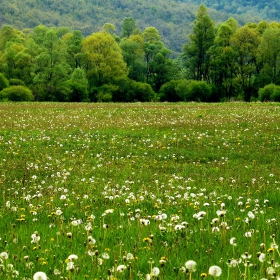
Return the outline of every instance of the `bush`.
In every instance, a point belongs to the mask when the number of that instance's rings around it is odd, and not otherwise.
[[[271,98],[274,90],[276,86],[275,84],[268,84],[270,85],[266,85],[264,88],[260,88],[258,92],[259,99],[263,102],[266,101],[271,101]]]
[[[275,87],[271,96],[271,100],[276,102],[280,102],[280,86],[275,86]]]
[[[0,91],[3,90],[3,89],[8,87],[9,86],[9,82],[8,81],[1,72],[0,74]]]
[[[210,100],[211,95],[212,91],[212,87],[204,81],[188,80],[181,80],[175,88],[178,96],[180,96],[183,101],[189,101],[206,102]]]
[[[176,102],[183,101],[183,99],[178,93],[176,90],[176,88],[178,84],[180,81],[176,80],[172,80],[168,82],[161,86],[159,93],[160,95],[160,99],[161,101]]]
[[[133,80],[128,79],[124,79],[118,82],[119,87],[117,91],[113,92],[113,101],[118,102],[133,102],[137,101],[144,102],[153,101],[157,98],[152,88],[149,84],[135,81]]]
[[[17,86],[22,85],[20,86],[25,86],[25,85],[24,81],[23,81],[19,79],[10,79],[9,81],[9,85],[12,86]]]
[[[33,101],[34,99],[34,97],[31,91],[27,88],[23,86],[10,86],[10,87],[3,89],[0,93],[0,100],[17,101]]]

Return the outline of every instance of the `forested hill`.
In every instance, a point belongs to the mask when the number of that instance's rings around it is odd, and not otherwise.
[[[153,26],[158,29],[161,36],[167,47],[178,53],[181,52],[183,44],[187,42],[189,33],[191,33],[193,21],[198,7],[202,2],[201,0],[2,0],[0,7],[0,28],[4,25],[10,25],[21,30],[25,28],[33,28],[41,24],[48,26],[64,26],[79,30],[86,36],[92,33],[100,30],[105,23],[111,23],[115,25],[117,35],[120,34],[123,20],[127,17],[134,17],[139,28],[143,30],[148,26]],[[206,0],[204,2],[208,8],[209,13],[211,17],[216,23],[224,21],[232,15],[241,24],[249,21],[256,22],[262,19],[280,19],[276,11],[280,4],[275,0],[258,1],[254,0],[236,0],[232,1],[228,0],[220,1]]]

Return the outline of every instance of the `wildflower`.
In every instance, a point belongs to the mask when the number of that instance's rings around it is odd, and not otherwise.
[[[43,272],[36,272],[33,277],[33,280],[47,280],[47,277],[45,273]]]
[[[69,260],[67,261],[73,261],[78,259],[78,256],[74,254],[70,254],[72,255],[69,255],[67,259]]]
[[[237,245],[236,240],[235,236],[234,238],[233,236],[230,240],[230,244],[233,246],[236,246]]]
[[[133,260],[134,258],[133,254],[131,253],[127,253],[126,258],[128,260]]]
[[[212,232],[219,232],[220,231],[219,227],[213,227],[212,230]]]
[[[54,269],[54,273],[53,271],[54,275],[60,275],[61,273],[58,269]]]
[[[34,234],[31,235],[32,241],[31,239],[31,243],[38,243],[40,240],[40,236],[39,236],[37,231],[35,231]]]
[[[74,262],[70,261],[66,263],[68,264],[67,265],[66,270],[73,271],[75,268]]]
[[[215,277],[219,277],[222,273],[222,269],[218,266],[214,265],[210,267],[209,270],[209,274]]]
[[[224,210],[219,210],[216,212],[217,216],[222,217],[224,217],[226,213],[226,211]]]
[[[252,237],[252,232],[248,231],[250,232],[246,232],[245,235],[245,237],[249,238]]]
[[[262,252],[259,256],[259,261],[263,263],[265,260],[265,254],[263,253]]]
[[[153,277],[157,277],[159,275],[160,271],[158,267],[153,267],[151,270],[150,276],[151,275]]]
[[[255,217],[255,216],[252,211],[250,211],[248,212],[248,216],[250,219],[254,219]]]
[[[206,214],[206,212],[205,211],[201,211],[193,215],[193,217],[198,219],[199,220],[203,219]]]
[[[0,254],[0,258],[3,259],[8,259],[8,253],[7,252],[3,252]]]
[[[246,252],[240,256],[244,259],[249,259],[253,256],[251,255],[247,252]]]
[[[196,271],[196,262],[192,260],[190,260],[186,262],[185,265],[189,272],[191,273]]]
[[[272,267],[268,267],[266,271],[269,276],[272,276],[275,272],[274,268]]]
[[[106,252],[102,254],[102,258],[105,259],[109,259],[110,257],[108,253]]]
[[[206,273],[202,273],[199,275],[203,278],[207,277],[207,274]]]
[[[124,265],[120,265],[117,267],[117,271],[120,272],[124,272],[125,271],[127,267]]]
[[[230,267],[234,267],[238,266],[241,261],[240,259],[235,260],[237,259],[232,259],[228,260],[227,266],[228,265]]]

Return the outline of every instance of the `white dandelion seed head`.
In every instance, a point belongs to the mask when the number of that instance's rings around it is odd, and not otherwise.
[[[157,277],[159,275],[160,271],[158,267],[153,267],[151,270],[150,276],[151,275],[153,277]]]
[[[265,260],[265,254],[263,253],[262,252],[259,256],[259,261],[263,263]]]
[[[185,267],[187,268],[190,273],[191,271],[191,273],[196,271],[196,262],[192,260],[190,260],[185,263]]]
[[[213,276],[218,277],[222,274],[222,269],[218,266],[214,265],[210,267],[208,273],[209,271],[209,274]]]
[[[72,254],[68,256],[68,260],[71,261],[77,260],[78,258],[78,256],[74,254]]]
[[[36,272],[33,277],[33,280],[47,280],[47,277],[45,273],[43,272]]]
[[[233,236],[230,240],[230,244],[233,246],[236,246],[237,245],[236,240],[235,236],[234,238]]]
[[[117,271],[120,272],[124,272],[125,271],[127,267],[126,266],[122,264],[123,265],[119,265],[117,268]]]

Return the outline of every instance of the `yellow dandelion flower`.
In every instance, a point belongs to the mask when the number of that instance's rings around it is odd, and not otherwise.
[[[199,275],[203,278],[207,277],[207,274],[206,273],[202,273]]]
[[[266,251],[269,253],[273,252],[274,250],[274,248],[270,248]]]

